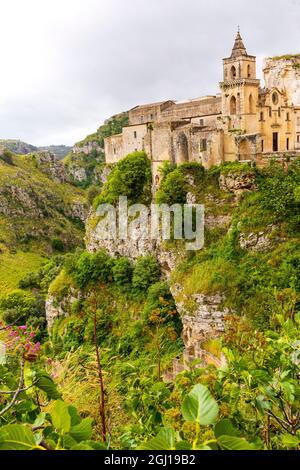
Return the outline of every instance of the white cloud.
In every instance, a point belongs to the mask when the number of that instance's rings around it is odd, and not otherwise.
[[[296,0],[265,0],[252,7],[248,0],[213,0],[209,2],[198,0],[74,0],[0,0],[1,12],[0,42],[1,46],[0,79],[0,138],[19,138],[37,144],[63,143],[72,144],[97,128],[103,120],[112,114],[129,108],[139,103],[169,98],[180,99],[218,92],[218,83],[222,76],[222,58],[230,53],[237,25],[240,24],[249,53],[257,55],[260,68],[263,56],[289,52],[298,52],[300,5]]]

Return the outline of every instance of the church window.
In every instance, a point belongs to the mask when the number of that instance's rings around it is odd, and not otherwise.
[[[236,75],[237,75],[236,71],[236,67],[234,66],[232,66],[231,69],[231,77],[232,79],[236,79]]]
[[[204,126],[204,119],[200,119],[200,126]]]
[[[297,138],[297,143],[300,143],[300,136],[298,133]]]
[[[286,149],[289,150],[289,143],[290,139],[288,138],[287,137],[286,145]]]
[[[247,67],[247,75],[249,79],[251,76],[251,68],[249,64]]]
[[[153,121],[154,120],[154,116],[152,113],[150,116],[150,121]]]
[[[201,139],[201,141],[200,148],[201,152],[207,151],[207,139]]]
[[[236,96],[232,96],[230,100],[230,114],[233,115],[237,114],[237,101],[235,97]]]
[[[261,143],[261,149],[263,153],[264,151],[264,140],[262,140]]]
[[[290,114],[288,111],[286,120],[289,121],[290,121]]]
[[[260,112],[260,121],[264,121],[264,113],[262,112]]]
[[[278,136],[279,138],[278,132],[274,132],[276,133],[273,133],[273,152],[278,152],[279,148],[278,143],[279,143],[279,139]]]
[[[134,131],[134,136],[135,140],[137,137],[137,133],[138,132]]]
[[[272,101],[274,105],[277,105],[279,101],[278,94],[277,92],[274,92],[272,96]]]
[[[253,98],[252,94],[250,94],[249,99],[249,113],[251,113],[251,115],[254,111],[254,105]]]
[[[270,106],[269,111],[269,117],[272,117],[272,110]]]
[[[281,108],[278,108],[278,117],[281,117]]]

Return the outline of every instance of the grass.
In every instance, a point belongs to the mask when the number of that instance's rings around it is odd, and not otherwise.
[[[1,295],[6,294],[18,288],[20,280],[27,274],[34,271],[39,269],[46,260],[40,254],[20,251],[14,254],[8,253],[8,252],[0,254],[0,291]]]

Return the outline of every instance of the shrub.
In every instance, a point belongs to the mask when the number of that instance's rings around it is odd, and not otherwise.
[[[3,152],[0,156],[1,161],[2,160],[9,165],[14,165],[13,160],[13,154],[10,150],[6,149],[5,148]]]
[[[157,282],[150,287],[148,291],[147,299],[145,305],[143,313],[146,320],[150,323],[164,323],[173,324],[178,334],[180,334],[182,329],[182,323],[179,315],[177,311],[175,301],[170,291],[169,286],[167,282]]]
[[[149,287],[151,285],[155,283],[159,280],[160,276],[160,267],[158,261],[154,257],[151,256],[139,257],[134,268],[132,282],[134,290],[135,289],[138,291],[146,291]]]
[[[107,255],[105,251],[100,251],[95,254],[92,254],[85,252],[82,253],[75,265],[75,271],[73,272],[73,276],[80,288],[85,288],[88,283],[97,281],[108,282],[110,277],[113,265],[113,260]]]
[[[177,204],[182,204],[186,203],[186,198],[188,191],[188,184],[184,175],[181,171],[177,168],[166,176],[162,181],[160,188],[157,192],[156,197],[156,202],[159,204],[166,204],[170,205]]]
[[[127,284],[131,283],[133,271],[133,267],[129,260],[123,257],[116,260],[112,269],[112,273],[114,282],[118,285],[121,286],[127,285]]]
[[[42,318],[41,323],[45,324],[45,307],[44,300],[40,297],[36,297],[32,294],[21,290],[15,290],[1,297],[0,302],[0,311],[5,322],[9,324],[15,323],[20,325],[28,322],[32,317],[37,318]]]
[[[64,250],[64,244],[62,240],[58,238],[54,238],[51,242],[52,249],[56,251],[63,252]]]
[[[95,209],[102,203],[116,204],[118,201],[120,196],[127,196],[129,204],[142,203],[146,204],[151,202],[152,192],[152,179],[151,164],[145,152],[136,152],[129,155],[122,160],[118,162],[111,172],[100,196],[95,199],[94,204]]]
[[[91,206],[93,203],[94,199],[98,196],[100,192],[100,188],[98,186],[92,185],[94,186],[90,186],[87,192],[87,197],[86,195],[87,201]]]

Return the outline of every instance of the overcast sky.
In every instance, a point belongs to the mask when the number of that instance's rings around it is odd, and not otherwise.
[[[259,70],[264,56],[300,52],[300,0],[263,0],[259,1],[239,0],[12,0],[0,0],[0,138],[17,138],[38,145],[58,144],[62,143],[71,145],[97,129],[106,118],[118,112],[129,109],[138,104],[169,99],[177,100],[218,93],[218,83],[222,78],[222,58],[230,55],[238,23],[249,54],[257,55]]]

